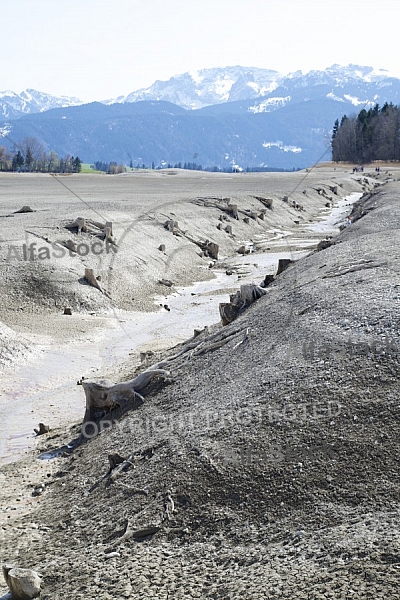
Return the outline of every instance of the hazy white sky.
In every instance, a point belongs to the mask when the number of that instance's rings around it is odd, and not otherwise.
[[[0,92],[8,89],[18,92],[31,88],[57,95],[76,96],[86,101],[113,98],[189,70],[236,65],[269,68],[286,73],[299,70],[323,69],[335,63],[346,65],[350,63],[386,69],[400,78],[400,55],[398,51],[400,4],[393,0],[113,0],[0,0],[1,45],[0,60]]]

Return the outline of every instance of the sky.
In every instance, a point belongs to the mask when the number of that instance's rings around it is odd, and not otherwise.
[[[188,71],[237,65],[272,69],[284,73],[326,68],[334,64],[347,65],[351,63],[385,69],[400,78],[400,56],[397,51],[400,4],[392,0],[228,0],[15,0],[0,0],[1,51],[0,56],[0,91],[11,90],[18,93],[30,87],[57,96],[74,96],[86,101],[112,99]]]

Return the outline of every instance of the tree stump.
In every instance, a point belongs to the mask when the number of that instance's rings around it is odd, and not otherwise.
[[[269,286],[275,279],[274,275],[268,274],[270,275],[266,275],[262,283],[261,282],[261,287],[265,288]]]
[[[87,228],[86,221],[83,217],[77,217],[73,222],[65,226],[68,229],[77,229],[77,233],[79,234],[83,231],[84,232],[86,232]]]
[[[278,267],[276,275],[278,276],[280,274],[285,270],[286,270],[289,265],[294,262],[293,260],[289,259],[284,259],[280,258],[278,262]]]
[[[131,408],[139,407],[144,401],[144,399],[139,392],[148,386],[153,380],[157,378],[165,380],[169,376],[169,372],[163,369],[154,369],[145,371],[132,380],[114,385],[103,384],[82,380],[78,381],[78,385],[82,385],[86,398],[86,407],[82,427],[86,423],[92,423],[98,421],[104,417],[107,413],[111,413],[115,408],[120,408],[122,413]],[[84,437],[93,437],[85,426],[80,438],[81,442]]]
[[[233,296],[232,294],[230,303],[221,303],[219,307],[222,323],[223,325],[227,325],[237,318],[237,316],[262,296],[266,294],[266,290],[261,287],[254,284],[244,284],[240,288]]]
[[[34,432],[35,432],[37,436],[43,435],[50,432],[50,427],[47,425],[42,424],[44,423],[39,423],[39,429],[34,428]]]
[[[239,220],[238,210],[238,206],[236,205],[231,205],[229,206],[230,210],[230,213],[234,219]]]
[[[216,243],[206,240],[206,242],[202,243],[200,246],[205,254],[205,256],[208,256],[213,259],[218,260],[218,257],[219,247]]]

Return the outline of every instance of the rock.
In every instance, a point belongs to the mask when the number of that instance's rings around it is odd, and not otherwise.
[[[24,213],[34,212],[32,208],[30,206],[26,205],[25,204],[22,208],[14,212],[16,213],[13,214]]]
[[[64,313],[62,314],[67,315],[72,315],[72,309],[69,307],[65,307],[64,309]]]
[[[171,287],[175,284],[170,280],[164,279],[160,279],[162,280],[159,280],[159,284],[161,284],[168,287]]]
[[[41,495],[44,492],[45,488],[45,484],[43,483],[41,483],[36,486],[35,487],[32,493],[32,495],[36,497],[37,496]]]
[[[29,600],[38,597],[40,593],[41,579],[38,573],[30,569],[22,569],[9,564],[3,565],[3,574],[10,591],[12,600]]]
[[[77,247],[74,241],[69,239],[64,244],[65,247],[72,252],[77,253]]]

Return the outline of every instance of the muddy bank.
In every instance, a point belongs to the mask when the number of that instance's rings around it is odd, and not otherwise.
[[[197,353],[184,353],[170,364],[173,382],[152,392],[141,407],[70,457],[56,459],[39,475],[46,478],[46,490],[35,502],[35,510],[24,517],[15,498],[8,497],[5,514],[22,513],[2,529],[2,560],[16,559],[18,563],[44,572],[43,598],[168,598],[267,598],[396,597],[398,584],[398,536],[399,506],[398,465],[399,439],[398,398],[400,309],[398,248],[400,216],[398,183],[389,183],[363,203],[364,216],[345,229],[328,249],[313,254],[288,268],[261,299],[233,324],[215,331],[212,342],[204,333]],[[132,465],[112,482],[107,478],[109,453],[129,457]],[[4,481],[15,482],[14,477],[27,476],[28,466],[21,464],[2,467]],[[128,522],[131,533],[151,525],[158,531],[140,541],[134,536],[123,538]],[[19,502],[31,499],[32,481],[27,479]],[[57,445],[61,440],[47,440],[47,446]]]
[[[52,427],[77,419],[83,412],[83,396],[75,381],[81,377],[117,379],[120,369],[117,365],[129,357],[130,368],[140,366],[140,353],[168,348],[190,337],[194,330],[218,321],[218,305],[243,283],[263,280],[264,276],[275,271],[279,256],[295,260],[327,235],[333,235],[357,193],[352,190],[374,189],[378,182],[372,177],[355,178],[327,170],[314,175],[290,174],[286,177],[274,174],[239,178],[180,174],[166,180],[159,174],[148,174],[138,182],[136,177],[112,178],[84,178],[68,178],[68,186],[83,198],[82,207],[64,207],[66,189],[45,176],[29,176],[29,188],[22,189],[27,180],[10,176],[3,178],[10,187],[8,203],[4,210],[8,224],[7,239],[1,246],[3,258],[0,291],[3,295],[2,318],[10,327],[4,327],[1,336],[4,360],[0,407],[4,414],[0,447],[1,460],[9,461],[26,450],[27,440],[33,441],[33,427],[43,420]],[[65,228],[79,209],[94,218],[113,221],[116,245],[114,249],[103,247],[103,254],[82,256],[65,251],[61,258],[55,257],[54,242],[72,240],[78,246],[102,243],[89,232],[78,234]],[[219,261],[211,260],[191,241],[208,238],[219,244]],[[89,286],[82,276],[86,267],[91,267],[99,278],[100,290]],[[22,201],[22,194],[36,212],[15,214],[10,210]],[[221,198],[238,207],[239,218],[235,219],[219,207]],[[172,216],[179,224],[179,236],[165,230],[165,219]],[[113,195],[113,203],[98,202],[102,185]],[[245,256],[238,255],[237,249],[243,245],[253,252]],[[232,235],[218,228],[221,223],[232,226]],[[255,220],[245,215],[251,209],[261,216]],[[160,284],[162,279],[173,280],[172,289]],[[72,307],[72,316],[63,315],[64,306]],[[272,201],[272,209],[265,209],[265,197]],[[191,288],[181,286],[196,280],[197,284]],[[28,260],[15,260],[25,254]],[[158,250],[164,240],[166,249]],[[128,192],[133,198],[128,205]],[[20,185],[21,197],[16,194]]]

